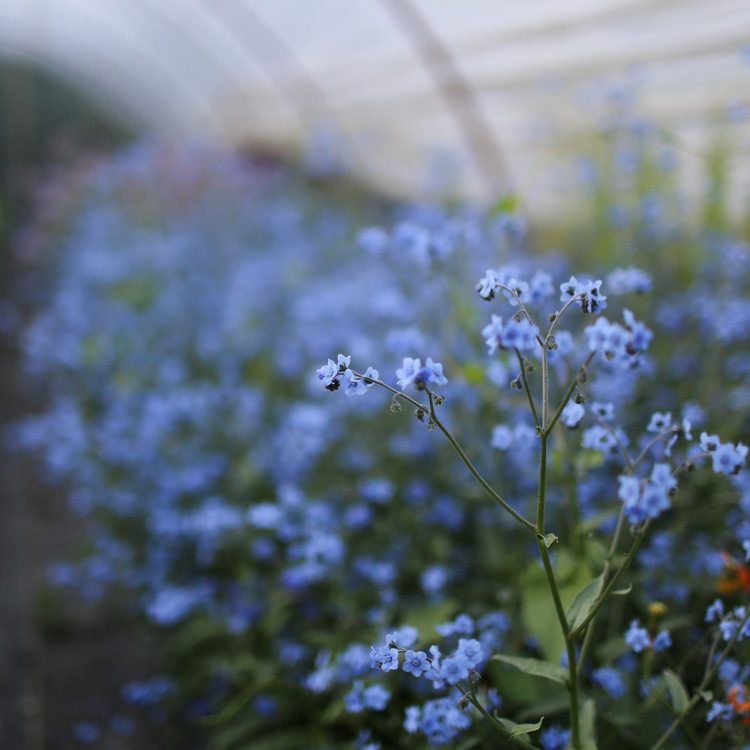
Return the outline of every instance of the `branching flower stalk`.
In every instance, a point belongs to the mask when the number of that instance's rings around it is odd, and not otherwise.
[[[570,748],[582,750],[580,674],[585,667],[594,636],[597,617],[632,564],[655,518],[665,509],[666,491],[676,487],[676,475],[721,448],[724,454],[718,470],[732,474],[744,461],[747,450],[742,446],[721,445],[715,436],[701,435],[702,450],[670,472],[668,464],[656,464],[648,480],[639,480],[634,472],[658,444],[664,444],[667,456],[678,436],[689,434],[690,424],[672,425],[666,415],[654,414],[649,430],[656,433],[633,460],[620,435],[604,418],[598,420],[599,439],[621,453],[625,466],[618,495],[623,503],[599,579],[600,587],[583,612],[567,614],[549,550],[558,537],[546,530],[546,516],[549,448],[553,430],[563,418],[569,428],[581,418],[569,413],[570,408],[584,412],[577,399],[575,405],[570,401],[588,378],[588,370],[598,352],[606,358],[634,362],[649,343],[652,334],[626,310],[624,327],[601,318],[585,331],[589,341],[589,354],[574,374],[553,412],[550,406],[550,352],[558,348],[553,333],[565,312],[577,303],[585,313],[598,312],[606,306],[599,282],[578,282],[574,278],[561,286],[563,307],[551,315],[546,335],[541,335],[523,299],[529,284],[512,279],[506,284],[490,270],[476,288],[485,299],[492,299],[500,290],[518,310],[507,324],[495,315],[483,331],[491,354],[500,348],[515,353],[520,372],[512,385],[524,391],[539,440],[536,520],[529,520],[495,489],[481,473],[437,412],[445,399],[434,390],[447,382],[440,364],[428,359],[423,367],[420,359],[406,358],[398,374],[402,388],[412,385],[427,396],[426,404],[381,380],[377,371],[370,367],[363,373],[350,369],[350,358],[343,355],[318,370],[318,376],[327,390],[338,390],[342,385],[347,395],[360,395],[373,386],[380,386],[393,394],[392,410],[399,411],[401,401],[415,407],[415,416],[430,428],[440,430],[479,486],[515,521],[534,537],[565,647],[567,676],[565,683],[569,698]],[[651,750],[658,750],[692,709],[739,637],[750,613],[750,608],[716,663],[709,665],[699,688],[672,725]],[[468,691],[449,678],[448,682],[463,691],[461,704],[471,704],[505,737],[510,736],[506,727],[479,701],[473,680]],[[529,382],[527,364],[523,352],[540,347],[541,395],[539,406]],[[373,659],[385,672],[398,667],[398,656],[406,651],[389,641]],[[439,669],[440,657],[429,658],[422,652],[407,651],[420,669]],[[617,565],[615,561],[627,520],[634,538]],[[575,650],[579,639],[584,639],[578,655]],[[640,647],[651,646],[648,635]],[[718,465],[714,454],[714,471]]]

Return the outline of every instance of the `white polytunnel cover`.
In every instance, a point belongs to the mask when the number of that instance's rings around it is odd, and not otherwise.
[[[613,90],[636,90],[638,111],[674,135],[676,146],[697,161],[726,110],[750,103],[750,1],[741,0],[358,0],[0,0],[0,54],[37,63],[71,79],[116,106],[125,118],[167,137],[185,137],[301,154],[312,139],[345,143],[343,156],[356,174],[391,193],[420,196],[442,178],[459,194],[482,199],[510,189],[521,193],[529,210],[564,205],[562,184],[549,165],[601,124]]]

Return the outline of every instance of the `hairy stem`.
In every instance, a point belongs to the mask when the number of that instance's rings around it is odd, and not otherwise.
[[[580,737],[578,695],[578,679],[574,640],[571,636],[569,624],[566,615],[544,537],[545,529],[546,486],[547,472],[547,446],[549,435],[547,430],[548,418],[548,368],[547,349],[544,345],[542,363],[543,392],[542,401],[542,427],[540,455],[537,511],[537,543],[558,619],[565,642],[568,660],[569,680],[568,688],[570,699],[571,746],[574,750],[580,749]]]
[[[507,512],[516,520],[529,530],[536,533],[536,528],[534,524],[519,513],[504,499],[496,492],[475,467],[453,435],[444,425],[437,415],[435,409],[434,398],[431,392],[427,391],[430,403],[429,408],[429,415],[435,425],[443,434],[449,442],[480,486]]]
[[[515,352],[517,356],[520,368],[521,382],[526,393],[529,405],[537,428],[541,428],[541,424],[531,391],[528,383],[525,362],[519,350],[516,347]]]

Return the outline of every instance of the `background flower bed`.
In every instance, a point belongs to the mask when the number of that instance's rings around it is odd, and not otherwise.
[[[689,401],[695,426],[737,440],[746,434],[748,353],[741,346],[749,317],[747,247],[724,232],[718,209],[706,210],[706,227],[689,225],[655,144],[627,131],[608,147],[617,158],[599,164],[589,231],[553,237],[570,251],[531,255],[531,245],[552,239],[546,229],[530,235],[512,199],[491,213],[379,204],[269,165],[243,163],[234,156],[142,144],[94,170],[69,212],[49,278],[49,298],[24,334],[27,368],[50,391],[50,408],[14,431],[17,445],[43,453],[50,473],[69,487],[73,505],[90,519],[90,548],[49,571],[53,583],[83,599],[123,608],[163,634],[164,667],[152,680],[124,687],[124,698],[162,722],[173,746],[340,747],[366,743],[362,729],[385,746],[423,746],[424,739],[403,734],[404,710],[421,699],[413,681],[380,683],[370,669],[368,648],[395,624],[406,623],[437,639],[434,627],[464,613],[478,619],[496,613],[480,628],[489,647],[559,659],[561,648],[537,564],[526,564],[528,545],[487,502],[448,450],[407,413],[390,414],[387,399],[326,399],[313,374],[321,358],[344,350],[392,375],[403,357],[438,352],[449,376],[447,415],[479,464],[523,507],[536,476],[519,430],[531,430],[522,395],[506,387],[518,370],[513,358],[488,359],[480,333],[490,310],[471,290],[486,268],[510,263],[522,275],[540,266],[559,284],[580,269],[605,279],[613,267],[639,263],[652,275],[653,294],[626,302],[657,334],[645,377],[608,378],[597,385],[603,400],[625,399],[619,423],[634,436],[642,433],[655,410],[681,415]],[[592,682],[591,691],[599,703],[601,746],[646,747],[670,716],[669,705],[638,701],[639,676],[622,638],[632,617],[648,618],[648,604],[662,600],[676,646],[662,666],[675,667],[703,632],[703,614],[721,586],[731,589],[747,529],[745,475],[732,487],[702,470],[679,494],[679,506],[660,521],[632,578],[635,592],[614,605],[597,659],[615,661],[625,692],[617,698]],[[601,564],[603,542],[619,508],[615,469],[596,451],[573,453],[582,433],[573,431],[554,449],[550,525],[566,544],[556,557],[566,598],[590,580]],[[564,720],[564,701],[544,684],[493,667],[487,677],[512,715]],[[353,711],[345,699],[356,677],[391,692],[386,710]],[[109,717],[83,717],[82,742],[103,734]],[[493,449],[493,429],[502,423],[515,431],[511,451]],[[728,603],[745,592],[736,584]],[[686,663],[688,683],[697,667]]]

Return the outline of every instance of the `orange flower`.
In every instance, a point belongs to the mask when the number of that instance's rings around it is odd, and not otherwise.
[[[717,590],[722,593],[729,593],[740,590],[750,594],[750,570],[747,565],[738,561],[728,553],[722,553],[724,561],[725,569],[718,581],[716,585]]]
[[[750,724],[750,700],[748,700],[747,692],[745,686],[741,685],[734,685],[729,690],[727,694],[727,702],[732,705],[737,714],[743,714],[742,720],[743,724]]]

